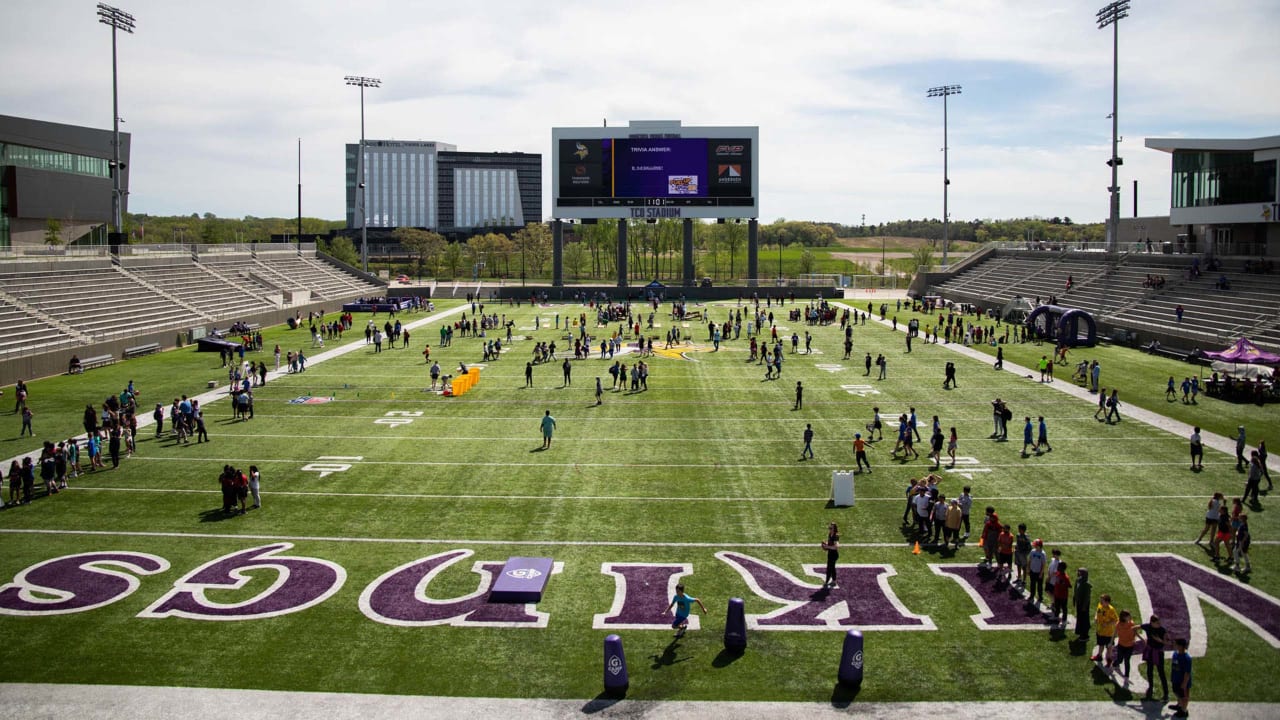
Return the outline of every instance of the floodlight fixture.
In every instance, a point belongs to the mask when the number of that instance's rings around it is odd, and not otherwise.
[[[948,203],[949,179],[947,129],[947,96],[961,94],[962,89],[959,84],[938,86],[931,88],[927,91],[927,97],[942,97],[944,108],[944,201],[943,224],[943,251],[942,266],[947,268],[948,262],[949,238],[949,214]]]
[[[1118,168],[1121,163],[1118,157],[1118,36],[1119,20],[1128,16],[1129,0],[1117,0],[1100,9],[1095,15],[1099,30],[1111,26],[1113,30],[1113,109],[1110,117],[1112,124],[1111,158],[1108,164],[1111,168],[1111,182],[1108,188],[1109,196],[1109,208],[1106,243],[1107,251],[1114,251],[1118,243],[1119,213],[1120,199],[1119,195]]]
[[[130,14],[120,9],[100,2],[97,6],[97,15],[100,23],[108,25],[112,28],[112,75],[113,97],[113,157],[111,165],[111,173],[113,181],[112,196],[112,205],[114,229],[117,239],[123,231],[122,213],[123,195],[121,187],[121,175],[124,167],[120,160],[119,118],[118,89],[117,51],[116,35],[118,30],[133,34],[135,27],[135,18]]]
[[[357,203],[360,213],[361,243],[361,253],[362,269],[368,273],[367,215],[366,202],[367,193],[364,174],[365,136],[364,101],[364,94],[365,88],[380,88],[381,80],[373,77],[348,75],[344,77],[345,84],[360,87],[361,135],[358,154]]]

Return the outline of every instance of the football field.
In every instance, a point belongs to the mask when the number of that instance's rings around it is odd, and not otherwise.
[[[36,668],[50,682],[519,698],[593,698],[601,692],[605,635],[623,637],[632,699],[818,701],[1137,700],[1145,688],[1140,654],[1134,655],[1129,689],[1088,660],[1094,642],[1076,640],[1073,618],[1064,631],[983,567],[977,541],[985,506],[1061,553],[1071,570],[1088,567],[1094,606],[1103,592],[1141,621],[1158,613],[1172,636],[1188,638],[1195,661],[1195,700],[1280,702],[1280,687],[1266,679],[1280,649],[1280,587],[1269,498],[1248,509],[1253,536],[1252,573],[1236,574],[1194,543],[1213,492],[1236,498],[1245,484],[1231,455],[1209,448],[1203,473],[1188,472],[1186,438],[1129,417],[1113,425],[1095,420],[1095,403],[920,338],[906,354],[903,335],[871,318],[853,330],[853,357],[845,359],[840,324],[809,325],[772,306],[786,361],[777,380],[749,358],[746,316],[740,338],[713,344],[704,321],[675,322],[666,303],[654,315],[655,355],[641,358],[629,333],[613,359],[600,359],[599,343],[620,325],[597,326],[594,310],[580,304],[484,307],[515,324],[501,360],[480,363],[482,339],[456,336],[450,347],[438,346],[440,324],[474,316],[470,306],[442,301],[437,313],[401,316],[414,329],[411,347],[375,351],[354,331],[298,374],[282,374],[254,391],[254,418],[236,420],[223,390],[205,407],[210,442],[181,444],[144,426],[136,454],[116,469],[82,474],[66,492],[0,513],[0,665]],[[907,483],[925,475],[932,416],[959,435],[955,465],[944,456],[939,489],[949,498],[972,486],[972,536],[957,549],[940,549],[902,524]],[[120,390],[108,381],[136,369],[194,395],[225,374],[216,357],[187,349],[51,383],[70,412],[48,424],[73,433],[83,404]],[[488,590],[509,557],[546,557],[555,565],[537,605],[489,602]],[[833,471],[853,469],[853,433],[865,432],[876,406],[885,420],[884,439],[869,446],[873,472],[856,475],[856,504],[837,508],[828,502]],[[224,514],[218,476],[227,464],[262,471],[262,508]],[[864,631],[866,679],[858,691],[834,688],[845,630]],[[431,391],[423,344],[448,374],[462,363],[480,368],[479,384],[457,398]],[[677,581],[707,606],[683,638],[674,638],[666,609]],[[723,650],[728,599],[745,600],[749,648],[740,656]],[[920,425],[919,460],[893,457],[897,418],[914,407]],[[1259,411],[1202,398],[1198,409],[1216,428],[1257,421]],[[841,527],[838,588],[823,589],[824,541],[830,521]],[[1022,454],[1025,416],[1046,418],[1053,451]],[[589,359],[572,360],[568,385],[562,368],[582,313],[594,342]],[[647,389],[612,388],[609,366],[648,364]],[[992,440],[992,399],[1000,397],[1013,411],[1007,443]],[[524,377],[535,342],[554,342],[558,359],[534,366],[532,388]],[[1150,361],[1133,356],[1108,362],[1108,383]],[[744,307],[731,302],[697,307],[717,323]],[[886,378],[864,367],[866,353],[887,357]],[[540,421],[548,410],[556,422],[552,442],[545,450]],[[688,339],[669,351],[662,340],[674,322]],[[958,388],[941,388],[945,363],[957,363]],[[1006,357],[1028,364],[1039,348],[1014,346]],[[142,415],[163,398],[142,382]],[[813,458],[801,460],[805,425],[814,429]],[[266,345],[300,340],[273,327]]]

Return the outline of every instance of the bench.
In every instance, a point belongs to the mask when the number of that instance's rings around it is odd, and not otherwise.
[[[81,358],[80,365],[82,371],[104,366],[114,364],[115,360],[114,356],[110,354],[96,356],[82,359]]]
[[[162,349],[159,343],[149,343],[142,345],[126,348],[122,354],[124,359],[129,359],[143,356],[158,352]]]
[[[1169,347],[1161,346],[1154,347],[1150,345],[1147,345],[1142,348],[1147,353],[1184,361],[1188,361],[1192,352]]]

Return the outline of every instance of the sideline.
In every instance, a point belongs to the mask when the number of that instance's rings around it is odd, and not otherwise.
[[[1126,405],[1122,399],[1121,404],[1123,416],[1121,421],[1131,419],[1172,434],[1185,442],[1190,435],[1194,426],[1133,405]],[[1098,398],[1087,389],[1067,380],[1049,383],[1040,383],[1032,379],[1033,384],[1042,385],[1079,399],[1084,400],[1096,406]],[[1235,459],[1235,440],[1201,429],[1202,443]],[[938,346],[990,366],[994,363],[992,357],[960,343],[937,343]],[[1032,377],[1038,372],[1005,360],[1003,371],[1009,371],[1021,378]],[[892,320],[880,320],[869,314],[870,320],[890,329],[894,326]],[[832,301],[833,306],[847,307],[851,312],[863,312],[855,307]],[[900,323],[899,331],[905,335],[907,323]],[[1245,452],[1255,449],[1247,446]],[[1186,466],[1187,462],[1177,463]]]
[[[346,355],[369,345],[356,339],[348,343],[325,351],[307,359],[308,366]],[[439,311],[432,315],[402,324],[402,327],[412,330],[469,309],[469,304],[462,304],[455,308]],[[221,383],[217,388],[189,398],[198,401],[202,407],[227,397],[229,393],[221,389]],[[41,447],[2,461],[5,467],[15,460],[20,463],[25,457],[30,457],[34,462],[38,460]],[[139,430],[154,425],[154,420],[149,412],[137,416],[137,423]],[[268,371],[268,382],[285,376],[302,373],[288,373],[282,370]],[[74,436],[74,440],[81,441],[88,437],[84,432]],[[356,332],[355,324],[348,333]]]
[[[863,703],[836,689],[830,702],[720,701],[563,700],[448,697],[103,685],[0,684],[0,700],[11,717],[72,718],[91,720],[183,720],[232,716],[249,720],[306,717],[360,720],[413,717],[429,719],[519,717],[523,720],[554,720],[585,717],[672,720],[719,717],[747,720],[811,720],[815,718],[846,718],[854,712],[860,717],[889,720],[907,717],[942,717],[960,720],[1014,720],[1079,717],[1103,720],[1128,720],[1167,716],[1163,702],[963,702]],[[1277,704],[1200,702],[1193,700],[1189,708],[1194,717],[1215,720],[1272,720],[1280,710]]]
[[[813,548],[812,542],[787,543],[779,542],[684,542],[530,539],[381,538],[375,537],[272,535],[266,534],[226,534],[183,532],[0,528],[0,536],[11,535],[91,536],[231,540],[260,540],[272,542],[311,542],[440,545],[595,547],[694,548]],[[1053,546],[1072,547],[1107,546],[1153,546],[1167,548],[1184,544],[1186,540],[1143,540],[1054,541]],[[846,547],[907,549],[903,542],[861,543],[842,543]],[[1252,541],[1257,545],[1280,545],[1280,540],[1266,541]]]

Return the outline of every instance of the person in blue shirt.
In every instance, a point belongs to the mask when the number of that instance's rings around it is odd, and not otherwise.
[[[548,449],[551,447],[553,432],[556,427],[556,420],[550,415],[550,411],[546,410],[541,422],[541,428],[544,442],[543,449]]]
[[[1047,431],[1047,425],[1043,416],[1038,416],[1038,429],[1036,447],[1037,453],[1051,452],[1052,448],[1048,442]]]
[[[1025,416],[1024,435],[1024,446],[1021,453],[1022,457],[1028,457],[1027,449],[1029,446],[1034,450],[1038,450],[1033,439],[1033,426],[1030,416]]]
[[[676,638],[682,637],[687,629],[689,622],[689,616],[694,602],[698,605],[705,615],[706,609],[700,599],[687,595],[683,584],[677,584],[676,593],[664,614],[671,611],[673,607],[677,610],[670,626],[677,631],[675,635]]]
[[[1171,659],[1172,679],[1177,702],[1169,705],[1169,710],[1175,710],[1174,717],[1188,717],[1187,706],[1189,702],[1189,693],[1192,683],[1192,660],[1187,650],[1187,643],[1185,639],[1180,638],[1175,641],[1176,649]]]

